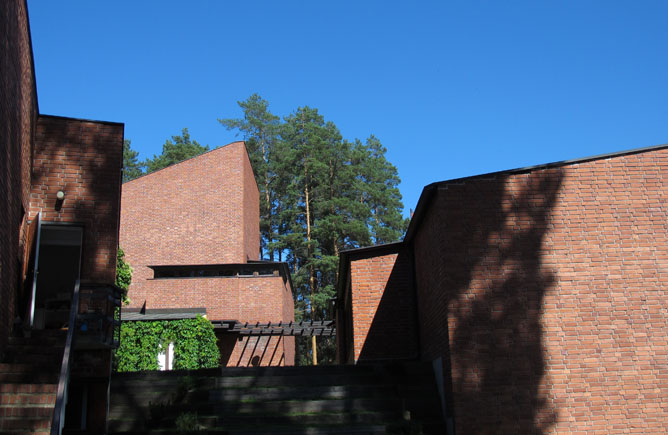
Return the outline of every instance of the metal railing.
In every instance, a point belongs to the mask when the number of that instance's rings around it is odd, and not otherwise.
[[[77,279],[73,292],[69,317],[66,341],[60,371],[55,404],[51,427],[51,435],[61,435],[64,426],[73,351],[76,344],[76,349],[103,348],[110,349],[117,348],[120,342],[120,323],[122,290],[114,285],[104,284],[87,284],[81,285]]]
[[[60,435],[64,425],[69,379],[71,368],[71,359],[74,339],[75,325],[78,313],[80,290],[80,283],[78,279],[75,284],[69,318],[67,336],[61,366],[54,410],[51,427],[51,435]]]
[[[79,337],[77,341],[77,348],[117,348],[120,343],[121,301],[123,291],[115,285],[103,284],[83,284],[81,290],[81,299],[79,313],[77,317],[77,333]]]

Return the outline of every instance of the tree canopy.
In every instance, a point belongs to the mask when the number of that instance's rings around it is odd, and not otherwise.
[[[335,296],[339,254],[342,250],[397,241],[403,236],[409,220],[402,217],[403,206],[398,186],[400,182],[397,169],[386,159],[386,150],[379,139],[372,135],[365,139],[346,140],[332,121],[326,120],[318,109],[305,106],[282,118],[270,112],[268,101],[255,93],[239,103],[243,117],[217,120],[227,129],[243,135],[260,193],[260,229],[261,235],[260,258],[287,262],[292,272],[297,319],[325,320],[331,318],[330,302]],[[201,145],[190,137],[188,129],[184,128],[180,136],[174,136],[163,145],[162,153],[140,163],[128,140],[124,144],[124,181],[158,170],[208,151],[210,147]],[[321,344],[310,349],[313,360],[318,349],[322,360],[333,359],[333,346]],[[299,350],[302,356],[308,352],[301,342]]]
[[[123,182],[129,181],[142,175],[150,173],[199,155],[210,150],[208,145],[203,146],[196,141],[191,139],[189,132],[187,128],[183,128],[181,135],[175,135],[168,139],[163,146],[161,154],[156,155],[141,162],[138,159],[138,153],[132,149],[130,140],[125,139],[123,149]]]
[[[402,217],[403,206],[398,188],[400,181],[397,170],[385,157],[386,150],[378,138],[372,135],[364,141],[357,139],[350,141],[344,139],[334,123],[326,120],[316,109],[304,105],[282,119],[269,111],[269,103],[255,93],[244,101],[238,103],[243,112],[243,119],[218,119],[222,125],[243,135],[253,166],[261,198],[261,255],[270,260],[288,262],[292,271],[296,303],[296,317],[320,320],[331,318],[333,313],[329,312],[330,300],[334,298],[339,251],[347,249],[397,241],[402,237],[407,226],[407,220]],[[320,349],[325,351],[325,358],[332,353],[332,349]]]

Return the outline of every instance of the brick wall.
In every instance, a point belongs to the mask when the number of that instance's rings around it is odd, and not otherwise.
[[[443,356],[449,409],[454,411],[457,433],[665,433],[668,429],[668,312],[666,308],[668,285],[668,148],[522,173],[441,182],[413,240],[415,259],[422,359],[430,360]]]
[[[43,222],[79,223],[84,225],[84,243],[82,256],[81,279],[104,283],[113,283],[115,279],[116,254],[118,243],[118,235],[123,132],[123,124],[80,120],[40,115],[37,123],[33,161],[33,172],[29,212],[31,220],[41,211]],[[56,207],[56,193],[60,190],[65,191],[65,198],[60,207]]]
[[[144,287],[153,274],[148,265],[181,265],[204,264],[246,263],[248,257],[257,260],[259,249],[259,212],[257,187],[251,171],[249,179],[250,166],[243,142],[236,142],[123,184],[120,242],[128,261],[134,269],[130,297],[135,307],[141,307],[144,301]],[[248,228],[252,223],[257,227],[254,231]],[[249,203],[255,197],[255,205]]]
[[[3,193],[0,206],[0,351],[6,342],[15,315],[16,293],[19,286],[22,250],[20,235],[23,218],[23,212],[28,210],[30,182],[30,169],[33,135],[38,110],[26,2],[22,0],[10,0],[0,2],[0,38],[3,42],[3,47],[0,51],[0,64],[2,68],[0,75],[0,93],[2,100],[0,107],[0,189]]]
[[[130,297],[141,300],[139,304],[133,299],[131,305],[141,307],[146,301],[146,307],[151,309],[166,308],[207,307],[207,317],[212,320],[275,321],[283,320],[283,293],[288,291],[279,275],[251,277],[216,277],[149,279],[143,287],[143,293],[131,293]]]
[[[414,359],[418,357],[418,348],[416,322],[416,308],[412,277],[412,261],[408,249],[398,248],[391,253],[373,250],[350,255],[350,295],[352,306],[352,320],[353,362],[365,362],[389,359]]]
[[[121,243],[128,261],[134,269],[129,295],[131,307],[164,308],[183,308],[206,307],[209,320],[229,320],[271,322],[294,320],[294,304],[290,285],[279,276],[216,277],[153,279],[154,274],[149,265],[237,264],[259,259],[259,194],[250,162],[243,142],[236,142],[123,184],[121,219]],[[252,365],[257,355],[259,365],[294,364],[294,337],[288,337],[257,340],[245,338],[239,342],[235,337],[219,335],[222,359],[228,365]]]
[[[242,206],[243,219],[244,251],[247,259],[260,259],[260,254],[259,197],[259,191],[255,179],[254,173],[247,152],[243,152],[241,158],[241,162],[243,166],[243,208]]]
[[[245,322],[273,322],[294,320],[294,312],[292,294],[289,283],[279,276],[248,277],[214,277],[151,279],[146,282],[141,293],[132,293],[130,298],[139,298],[149,308],[171,308],[206,307],[208,320],[237,320]],[[219,334],[221,355],[228,365],[251,366],[253,356],[259,356],[259,365],[294,364],[294,337],[273,338],[271,342],[263,339],[260,343],[247,344],[248,336],[239,342],[236,335],[230,333],[226,338]],[[133,300],[132,305],[143,305],[137,303]]]

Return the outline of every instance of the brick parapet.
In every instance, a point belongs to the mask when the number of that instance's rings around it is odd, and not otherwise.
[[[422,357],[427,360],[443,357],[450,409],[454,411],[457,433],[501,432],[506,433],[662,433],[668,430],[668,419],[664,411],[668,403],[668,379],[663,368],[668,367],[668,313],[665,309],[668,256],[668,149],[657,150],[510,175],[442,183],[412,242],[415,254]]]
[[[33,161],[33,172],[30,199],[29,218],[33,219],[41,211],[43,223],[75,223],[84,225],[81,279],[106,283],[114,283],[119,229],[120,182],[122,159],[123,125],[48,116],[40,116],[37,123]],[[66,195],[61,204],[57,203],[56,194],[61,189]]]
[[[351,254],[349,270],[350,276],[350,292],[352,311],[352,319],[353,362],[395,359],[416,359],[418,355],[418,342],[416,316],[416,305],[414,293],[412,271],[412,260],[409,252],[405,249],[397,247],[395,252],[382,254],[370,253]]]

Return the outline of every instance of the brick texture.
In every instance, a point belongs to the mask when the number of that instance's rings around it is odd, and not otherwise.
[[[0,189],[3,193],[0,208],[0,290],[0,352],[6,343],[15,314],[16,304],[16,290],[19,286],[23,249],[20,241],[21,227],[24,222],[29,205],[31,153],[38,108],[33,69],[33,63],[26,4],[24,0],[0,1],[0,38],[3,42],[3,47],[0,51],[0,64],[2,68],[0,75],[0,93],[2,100],[0,107]]]
[[[350,294],[352,305],[353,362],[368,362],[376,360],[397,359],[414,359],[418,357],[418,346],[416,322],[416,304],[412,281],[412,266],[409,252],[405,249],[399,249],[400,252],[378,255],[366,253],[352,256],[350,263]]]
[[[443,356],[449,409],[454,411],[457,434],[498,433],[664,433],[668,431],[668,313],[666,306],[668,287],[668,149],[658,150],[541,170],[440,183],[438,190],[413,240],[420,325],[421,357],[427,361]]]
[[[123,124],[97,122],[40,115],[37,122],[30,201],[30,216],[31,220],[41,211],[43,222],[74,223],[84,224],[81,280],[103,283],[115,283],[116,254],[118,243],[121,171],[122,158]],[[60,207],[56,207],[56,193],[60,190],[65,191],[65,198]]]
[[[209,320],[229,320],[271,322],[294,320],[294,306],[290,284],[279,276],[246,276],[154,279],[151,265],[241,264],[259,258],[259,194],[244,142],[236,142],[123,184],[121,216],[121,243],[128,261],[134,269],[129,295],[131,307],[162,308],[206,308]],[[262,339],[258,345],[220,335],[220,344],[223,361],[230,365],[252,365],[254,356],[259,356],[258,365],[294,364],[294,337],[270,341]]]

